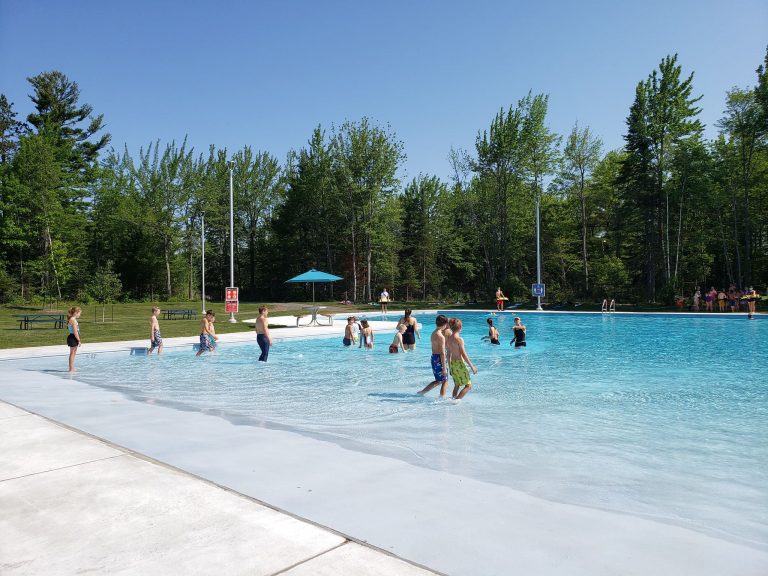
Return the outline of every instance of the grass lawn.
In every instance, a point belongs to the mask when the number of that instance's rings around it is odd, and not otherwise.
[[[81,306],[82,312],[80,319],[81,335],[84,343],[145,339],[149,340],[149,320],[153,303],[120,303],[105,307],[105,322],[102,323],[102,307],[98,305]],[[51,323],[33,324],[29,330],[19,329],[19,320],[12,315],[38,311],[42,313],[41,306],[25,305],[1,305],[0,310],[0,349],[57,344],[65,344],[67,329],[55,329]],[[161,312],[159,319],[163,338],[199,335],[200,323],[200,303],[158,303],[159,308],[189,308],[198,311],[197,319],[164,320]],[[253,330],[253,325],[240,322],[231,325],[228,321],[229,315],[224,312],[224,303],[209,303],[208,308],[217,312],[216,333],[221,334]],[[304,308],[307,303],[268,304],[270,316],[309,314]],[[240,311],[236,316],[239,321],[258,317],[259,303],[241,303]],[[350,307],[339,306],[332,303],[317,303],[328,306],[329,313],[348,312]],[[80,304],[60,302],[57,309],[65,313],[70,307]]]

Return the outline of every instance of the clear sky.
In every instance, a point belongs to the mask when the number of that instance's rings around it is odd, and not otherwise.
[[[626,116],[638,81],[645,79],[665,55],[678,52],[684,75],[694,71],[695,94],[704,94],[702,119],[711,138],[728,88],[753,86],[768,43],[768,3],[764,0],[561,0],[387,1],[286,0],[254,1],[150,0],[0,0],[0,87],[23,119],[31,110],[29,77],[55,68],[79,84],[82,100],[104,115],[116,149],[126,144],[132,154],[155,139],[180,141],[185,137],[201,153],[211,144],[234,151],[245,145],[274,154],[282,163],[288,150],[303,147],[317,124],[327,127],[364,116],[391,128],[404,143],[407,161],[400,176],[409,179],[421,172],[447,178],[450,172],[447,155],[451,147],[472,149],[477,131],[488,126],[496,111],[514,104],[529,91],[550,94],[549,127],[566,135],[577,120],[602,137],[608,149],[622,147]]]

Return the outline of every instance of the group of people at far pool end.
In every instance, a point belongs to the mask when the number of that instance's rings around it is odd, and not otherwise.
[[[748,319],[753,319],[756,309],[756,304],[760,297],[756,290],[752,286],[744,291],[737,289],[735,285],[731,284],[727,291],[723,288],[717,290],[713,285],[710,290],[702,294],[701,290],[697,287],[692,299],[691,310],[697,312],[702,310],[702,300],[704,304],[703,310],[709,312],[715,312],[715,303],[717,303],[719,312],[726,312],[726,308],[732,312],[739,312],[742,306],[746,304],[748,315]],[[684,306],[684,300],[678,299],[678,307]]]

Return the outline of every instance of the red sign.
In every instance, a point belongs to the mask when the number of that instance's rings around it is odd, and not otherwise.
[[[225,313],[238,313],[239,309],[238,287],[227,287],[225,290]]]

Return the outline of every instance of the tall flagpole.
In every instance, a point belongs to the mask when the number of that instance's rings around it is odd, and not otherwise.
[[[204,316],[206,309],[205,286],[205,233],[204,212],[201,216],[201,240],[202,248],[201,246],[202,264],[202,280],[201,284],[202,300],[202,313]]]
[[[230,286],[234,288],[234,231],[233,208],[233,174],[234,160],[228,160],[230,176],[230,245]],[[234,312],[230,312],[230,316],[229,323],[236,323],[236,320],[234,316]]]
[[[541,266],[540,243],[540,193],[537,185],[536,190],[536,240],[537,262],[537,284],[541,285]],[[541,303],[541,298],[540,294],[537,298],[537,306],[536,310],[539,311],[543,310]]]

